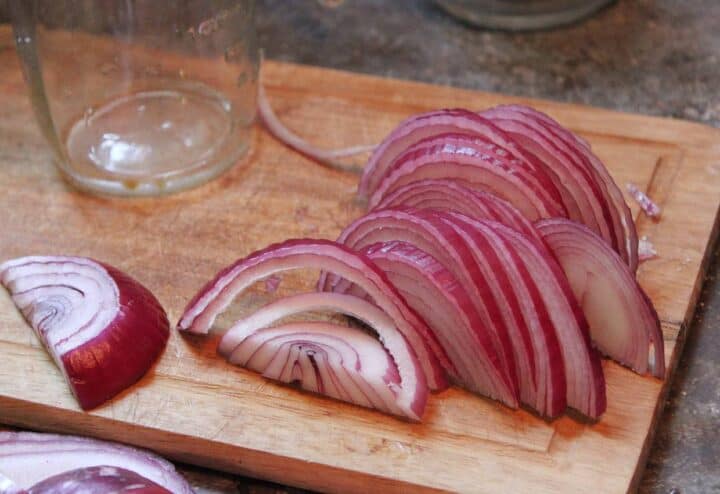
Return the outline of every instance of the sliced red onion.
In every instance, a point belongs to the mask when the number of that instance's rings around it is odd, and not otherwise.
[[[639,262],[647,261],[653,259],[657,257],[657,252],[654,246],[650,240],[644,235],[639,241],[638,250],[638,256]]]
[[[173,494],[172,492],[157,484],[126,469],[110,466],[97,466],[73,470],[56,475],[41,481],[24,492],[28,494],[120,494],[124,493],[141,494]]]
[[[520,400],[544,416],[554,417],[565,411],[567,390],[565,371],[562,361],[560,345],[556,331],[534,284],[527,286],[522,270],[517,264],[500,237],[488,225],[459,214],[447,214],[438,216],[453,227],[470,248],[487,285],[498,302],[507,328],[511,335],[520,379]]]
[[[479,189],[493,194],[513,204],[531,221],[542,217],[567,216],[558,194],[556,201],[551,190],[540,186],[537,178],[541,175],[524,166],[521,161],[513,159],[501,148],[479,137],[456,134],[444,134],[418,143],[403,154],[389,166],[386,174],[371,197],[369,203],[370,208],[375,207],[384,196],[409,183],[427,179],[454,179],[473,189]]]
[[[563,269],[590,325],[591,338],[601,352],[642,374],[650,371],[657,377],[663,378],[665,371],[664,344],[659,319],[652,305],[628,267],[616,253],[591,231],[580,224],[557,218],[539,221],[536,226]]]
[[[427,327],[405,303],[383,273],[368,259],[335,242],[323,240],[301,239],[286,241],[256,252],[226,267],[204,286],[189,303],[178,325],[178,330],[204,334],[208,332],[218,314],[224,311],[235,298],[253,283],[279,272],[300,268],[324,269],[337,274],[358,285],[370,295],[377,306],[388,314],[397,328],[379,335],[381,340],[395,361],[401,378],[401,388],[398,394],[398,404],[408,417],[419,419],[423,413],[428,393],[425,371],[438,389],[443,387],[445,378],[443,370],[429,345],[434,337]]]
[[[610,211],[616,217],[615,221],[619,224],[616,229],[621,228],[624,235],[618,235],[624,242],[619,250],[620,255],[627,263],[634,274],[637,269],[638,261],[638,239],[634,220],[621,191],[600,159],[592,152],[588,143],[581,138],[562,126],[549,116],[530,107],[519,105],[511,105],[511,109],[521,112],[544,125],[571,150],[581,157],[584,163],[592,168],[601,181],[612,205]]]
[[[661,208],[653,201],[635,184],[629,181],[626,185],[627,190],[640,207],[645,214],[649,217],[656,220],[661,216]]]
[[[515,397],[510,400],[502,398],[506,386],[498,386],[494,370],[497,366],[497,360],[490,335],[467,292],[454,275],[432,256],[408,243],[394,241],[370,245],[362,249],[388,276],[408,303],[426,320],[459,370],[450,376],[458,383],[467,389],[513,404],[517,401]]]
[[[400,377],[394,362],[378,340],[359,329],[325,322],[304,322],[290,323],[274,327],[266,327],[264,319],[274,319],[270,310],[260,317],[256,313],[233,329],[233,348],[226,353],[230,362],[261,373],[264,377],[286,383],[297,383],[303,389],[340,400],[392,414],[406,416],[403,410],[397,403],[397,396],[401,386]],[[369,314],[376,326],[394,326],[387,315],[367,302],[352,296],[333,294],[337,298],[357,299],[351,304],[358,306],[362,303],[368,306],[357,311],[361,314]],[[310,294],[316,296],[331,294]]]
[[[493,389],[506,388],[500,397],[492,395],[492,390],[484,390],[482,394],[495,397],[512,407],[517,406],[518,379],[510,337],[499,316],[499,310],[480,274],[477,273],[477,267],[467,247],[452,230],[433,221],[426,211],[408,208],[374,211],[354,222],[343,231],[338,240],[353,249],[360,250],[372,244],[393,241],[402,241],[413,245],[436,259],[460,281],[471,297],[472,302],[481,318],[484,326],[472,329],[487,334],[492,343],[492,349],[485,349],[483,353],[490,359],[490,365],[494,366]],[[326,282],[321,288],[327,291],[343,288],[336,277],[328,276]]]
[[[123,469],[159,486],[174,494],[193,494],[192,488],[175,470],[172,464],[153,454],[142,450],[114,443],[79,437],[25,432],[0,432],[0,471],[19,488],[30,489],[39,482],[72,471],[76,471],[76,476],[81,476],[82,469],[89,469],[90,474],[97,473],[100,477],[103,473],[112,474],[111,470]],[[107,470],[92,470],[93,467],[101,467]],[[59,490],[49,492],[76,492]],[[47,492],[41,490],[29,492]],[[155,490],[146,492],[164,492]]]
[[[422,209],[431,209],[441,211],[455,211],[472,218],[496,221],[539,240],[541,240],[534,226],[514,207],[509,203],[491,194],[468,188],[455,181],[447,179],[416,181],[400,188],[388,195],[376,206],[375,210],[400,207],[408,207]]]
[[[147,371],[163,351],[169,335],[169,325],[165,311],[150,291],[119,270],[87,258],[59,256],[18,258],[0,265],[0,281],[10,292],[14,301],[64,375],[82,409],[95,408],[138,381]]]
[[[258,114],[268,131],[278,140],[296,151],[313,160],[330,168],[345,172],[362,173],[363,167],[355,164],[339,161],[340,158],[351,156],[372,151],[375,147],[374,145],[349,147],[335,150],[323,150],[311,144],[288,129],[276,115],[273,111],[265,92],[262,81],[258,85]]]

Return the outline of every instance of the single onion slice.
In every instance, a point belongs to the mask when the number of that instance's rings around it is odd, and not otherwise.
[[[454,228],[470,248],[485,280],[501,308],[503,318],[511,334],[520,381],[520,396],[522,402],[546,417],[556,417],[565,410],[567,389],[565,371],[562,361],[560,345],[556,331],[534,284],[527,286],[521,270],[497,233],[486,225],[459,214],[447,214],[438,216]]]
[[[369,200],[369,207],[374,208],[384,196],[403,186],[415,181],[427,179],[454,179],[473,189],[479,189],[493,194],[513,204],[531,221],[544,217],[567,216],[559,195],[552,185],[542,186],[538,179],[545,176],[525,166],[522,161],[513,158],[504,150],[480,137],[457,134],[444,134],[418,143],[392,162],[382,180]]]
[[[148,480],[131,471],[121,468],[109,466],[95,466],[68,471],[48,478],[39,482],[24,492],[28,494],[121,494],[127,492],[134,494],[173,494],[172,492],[154,482]]]
[[[619,253],[629,266],[632,272],[636,273],[638,262],[638,237],[633,217],[620,189],[617,185],[600,159],[592,152],[588,143],[562,126],[549,116],[532,108],[520,105],[511,105],[512,109],[516,110],[541,123],[548,129],[570,149],[582,158],[587,167],[591,167],[604,186],[604,192],[608,194],[608,199],[614,207],[610,208],[611,213],[618,216],[615,220],[618,224],[616,229],[621,229],[623,233],[617,237],[623,240]]]
[[[454,275],[429,254],[406,242],[392,241],[367,246],[361,250],[384,271],[406,300],[429,324],[455,365],[460,371],[450,375],[457,383],[470,390],[507,402],[514,403],[516,399],[503,398],[504,386],[498,387],[494,375],[494,357],[487,353],[494,351],[483,322],[467,292]]]
[[[657,256],[657,252],[652,242],[645,236],[640,238],[638,245],[638,258],[639,262],[647,261],[653,259]]]
[[[179,330],[194,333],[206,334],[217,316],[227,308],[234,299],[253,283],[276,273],[288,270],[302,268],[324,269],[337,274],[360,286],[373,300],[375,304],[392,318],[395,328],[378,335],[396,363],[401,380],[401,388],[398,394],[398,404],[408,417],[419,419],[424,411],[428,393],[427,379],[434,383],[433,387],[441,389],[444,385],[445,374],[429,344],[434,337],[422,320],[409,308],[383,273],[368,259],[335,242],[323,240],[299,239],[272,245],[235,262],[222,270],[200,290],[189,303],[178,325]]]
[[[563,269],[590,325],[591,338],[598,349],[606,355],[642,374],[650,371],[655,376],[661,378],[665,375],[664,343],[659,318],[650,301],[623,260],[591,231],[580,224],[557,218],[539,221],[536,226]]]
[[[360,218],[347,227],[341,234],[338,241],[354,249],[359,250],[375,243],[397,240],[412,244],[437,260],[460,281],[467,291],[482,321],[482,326],[472,328],[481,335],[478,341],[485,346],[490,339],[491,347],[482,351],[493,367],[493,389],[505,388],[499,399],[511,407],[517,406],[518,379],[510,338],[500,316],[500,312],[486,284],[483,280],[467,247],[452,230],[444,225],[434,222],[432,215],[428,216],[426,211],[408,208],[374,211]],[[324,284],[319,287],[326,291],[345,290],[337,277],[328,276]],[[481,393],[491,396],[491,389]]]
[[[376,206],[376,210],[398,207],[409,207],[421,209],[429,209],[441,211],[455,211],[473,218],[497,221],[526,235],[541,239],[532,223],[519,212],[514,206],[494,195],[469,188],[455,181],[447,179],[414,181],[388,195]]]
[[[86,410],[98,406],[138,381],[147,371],[163,351],[169,335],[169,324],[165,311],[150,291],[117,269],[87,258],[59,256],[17,258],[0,265],[0,281],[10,292],[14,301],[64,375],[81,407]]]
[[[537,172],[542,171],[542,166],[537,162],[535,157],[527,153],[514,142],[512,138],[488,120],[473,112],[463,109],[444,109],[413,116],[400,123],[396,129],[376,148],[365,167],[358,190],[359,197],[367,199],[372,195],[385,175],[389,166],[403,153],[421,140],[448,133],[463,134],[483,138],[501,148],[510,158],[520,161],[524,167]],[[548,189],[554,187],[551,183],[544,187]],[[544,176],[541,180],[546,181]]]
[[[524,278],[527,285],[535,284],[537,291],[546,307],[546,313],[550,318],[556,330],[562,354],[567,382],[567,405],[592,418],[598,418],[606,410],[606,393],[604,376],[599,356],[591,345],[588,324],[561,268],[550,252],[545,247],[498,223],[485,222],[505,241],[506,248],[520,270],[525,273]]]
[[[233,328],[233,348],[226,352],[228,360],[232,363],[261,373],[264,377],[286,383],[297,383],[302,389],[366,407],[401,416],[406,415],[396,401],[401,384],[396,365],[378,340],[359,329],[325,322],[303,322],[289,323],[273,327],[265,327],[274,317],[273,310],[266,310],[262,316],[256,313]],[[355,296],[332,294],[335,298],[357,299],[349,304],[356,306],[358,313],[366,315],[378,326],[394,326],[390,318],[379,309]],[[310,294],[317,297],[331,294]],[[367,304],[366,308],[359,308],[359,304]]]
[[[26,432],[0,432],[0,468],[3,474],[21,489],[29,489],[40,481],[71,471],[93,467],[122,468],[160,486],[173,494],[193,494],[192,488],[175,470],[172,464],[160,457],[146,451],[114,443],[80,437]]]

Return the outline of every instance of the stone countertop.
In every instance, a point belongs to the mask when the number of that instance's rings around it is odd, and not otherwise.
[[[291,3],[281,0],[258,0],[257,5],[258,39],[268,58],[398,78],[410,79],[474,89],[586,104],[630,112],[682,118],[720,126],[720,3],[716,0],[624,0],[602,10],[592,18],[575,26],[549,31],[520,34],[474,29],[454,20],[428,0],[296,0]],[[716,244],[703,292],[640,486],[640,493],[706,494],[720,491],[720,367],[716,360],[720,352],[720,250]],[[298,493],[303,491],[225,475],[212,475],[197,468],[183,469],[200,493]]]

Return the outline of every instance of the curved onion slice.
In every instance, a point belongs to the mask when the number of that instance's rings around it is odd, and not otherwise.
[[[467,389],[494,397],[502,397],[503,388],[498,388],[492,377],[493,369],[487,365],[493,359],[483,353],[490,347],[489,343],[479,343],[478,339],[486,338],[482,320],[468,294],[452,273],[430,255],[408,243],[393,241],[366,246],[362,251],[384,271],[406,300],[428,323],[452,360],[461,371],[451,376],[460,384]]]
[[[95,466],[68,471],[48,478],[39,482],[24,492],[28,494],[121,494],[127,492],[134,494],[173,494],[172,492],[154,482],[148,480],[131,471],[121,468],[109,466]]]
[[[601,352],[642,374],[651,371],[656,377],[663,378],[665,371],[664,344],[659,319],[651,303],[623,260],[591,231],[576,223],[557,218],[539,221],[536,226],[562,267],[590,325],[591,338]]]
[[[264,322],[246,320],[241,331],[237,327],[233,335],[237,345],[227,353],[230,362],[260,373],[267,378],[287,383],[298,383],[302,389],[366,407],[397,415],[406,415],[396,402],[401,383],[395,363],[378,340],[359,329],[325,322],[304,322],[290,323],[270,328],[263,326]],[[337,296],[357,299],[354,304],[366,304],[378,313],[370,318],[377,319],[381,326],[387,325],[392,326],[392,321],[381,311],[367,302],[354,296],[333,294]],[[371,311],[366,307],[359,312],[367,314]]]
[[[517,378],[511,340],[499,316],[500,312],[481,277],[466,245],[457,239],[457,235],[447,227],[433,223],[422,210],[414,210],[409,208],[374,211],[354,222],[341,233],[339,241],[354,249],[359,250],[372,244],[396,240],[412,244],[437,260],[460,281],[468,292],[477,311],[480,315],[483,325],[472,329],[484,336],[477,341],[486,347],[481,351],[476,349],[477,353],[486,356],[494,369],[492,375],[493,389],[505,389],[499,397],[492,395],[492,390],[486,390],[481,393],[495,397],[512,407],[517,406]],[[338,289],[343,290],[344,286],[335,278],[328,276],[321,288],[327,291]]]
[[[57,256],[19,258],[0,265],[0,281],[10,292],[14,301],[64,375],[83,410],[93,408],[108,400],[140,379],[163,351],[169,335],[169,325],[165,311],[150,291],[125,274],[114,268],[86,258]]]
[[[448,133],[471,135],[491,142],[503,150],[510,157],[521,162],[523,167],[539,172],[543,169],[536,161],[535,157],[526,153],[509,136],[487,119],[473,112],[463,109],[444,109],[413,116],[400,123],[374,151],[365,167],[358,190],[360,198],[368,198],[373,194],[386,173],[389,166],[403,153],[411,147],[424,139]],[[551,184],[547,188],[553,188]]]
[[[369,207],[374,208],[384,196],[409,183],[425,179],[451,178],[459,181],[471,188],[483,190],[502,198],[513,204],[531,221],[544,217],[567,216],[559,195],[552,184],[542,184],[540,178],[548,179],[543,173],[538,173],[524,165],[522,161],[510,157],[507,151],[480,137],[458,134],[444,134],[419,142],[393,161],[379,185],[369,200]]]
[[[551,319],[559,341],[564,364],[567,383],[567,405],[592,418],[598,418],[606,410],[606,395],[604,375],[599,357],[595,349],[591,347],[588,326],[577,301],[561,268],[547,249],[507,227],[498,223],[478,221],[472,221],[475,225],[482,223],[491,228],[504,240],[506,250],[523,275],[523,279],[528,287],[534,284],[536,291],[546,308],[545,314]]]
[[[603,163],[591,150],[589,144],[576,135],[565,128],[549,116],[532,108],[513,104],[510,108],[524,114],[530,118],[542,123],[560,140],[571,150],[581,157],[586,166],[592,168],[604,186],[604,190],[613,206],[609,210],[618,217],[613,219],[618,222],[623,234],[617,236],[624,241],[619,251],[621,256],[629,266],[632,272],[636,273],[638,262],[638,237],[633,217],[621,191]]]
[[[397,207],[409,207],[421,209],[431,209],[441,211],[455,211],[472,218],[496,221],[536,239],[541,240],[534,226],[514,206],[494,195],[466,187],[459,183],[448,179],[437,179],[417,181],[400,188],[388,195],[376,206],[376,210]]]
[[[3,474],[19,488],[29,489],[40,481],[71,471],[95,467],[120,468],[127,470],[175,494],[193,494],[192,488],[175,470],[172,464],[161,458],[148,452],[119,444],[80,437],[24,432],[0,432],[0,468]]]
[[[501,308],[503,318],[511,333],[520,382],[520,400],[545,416],[554,417],[562,413],[566,406],[566,378],[557,334],[534,285],[527,286],[523,279],[523,274],[499,237],[493,230],[462,215],[448,214],[438,216],[454,228],[470,248],[485,280]]]
[[[208,332],[216,317],[227,308],[234,298],[255,282],[279,272],[300,268],[326,269],[347,279],[359,286],[372,298],[376,305],[391,317],[396,327],[378,335],[395,361],[401,380],[401,386],[398,392],[398,404],[409,418],[420,419],[429,393],[424,371],[436,383],[435,387],[442,388],[445,377],[443,370],[428,344],[434,337],[427,327],[405,303],[383,273],[368,259],[335,242],[323,240],[300,239],[287,241],[267,247],[233,263],[221,271],[200,290],[188,305],[178,325],[178,330],[204,334]]]

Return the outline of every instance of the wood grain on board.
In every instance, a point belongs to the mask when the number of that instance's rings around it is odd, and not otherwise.
[[[89,435],[149,447],[173,459],[318,490],[366,493],[370,481],[379,492],[406,490],[489,492],[575,492],[591,486],[602,492],[624,492],[633,488],[641,471],[653,429],[659,417],[668,382],[641,377],[608,361],[604,362],[608,388],[608,411],[597,424],[586,424],[565,416],[551,423],[453,388],[431,398],[423,424],[410,424],[391,417],[277,385],[226,363],[214,353],[218,337],[183,337],[174,331],[161,361],[139,384],[95,412],[80,412],[63,379],[4,291],[0,291],[0,422],[31,428]],[[8,31],[0,32],[0,260],[31,254],[71,254],[95,257],[122,269],[151,288],[176,322],[187,300],[220,268],[255,249],[291,237],[335,237],[344,225],[362,213],[352,200],[358,177],[324,169],[283,147],[258,128],[254,130],[251,155],[218,180],[194,190],[162,198],[128,200],[85,195],[69,188],[54,169],[49,151],[35,126]],[[697,124],[379,78],[315,68],[268,62],[264,70],[265,85],[278,114],[290,127],[323,147],[378,143],[404,116],[440,107],[482,108],[508,102],[525,102],[547,112],[589,140],[621,186],[633,180],[663,206],[663,218],[657,223],[636,214],[638,229],[655,244],[660,257],[639,267],[639,280],[655,304],[662,320],[670,371],[674,370],[702,279],[708,244],[717,232],[717,215],[720,202],[720,132]],[[280,291],[310,286],[307,272],[284,277]],[[235,315],[270,297],[259,288],[235,311]]]

